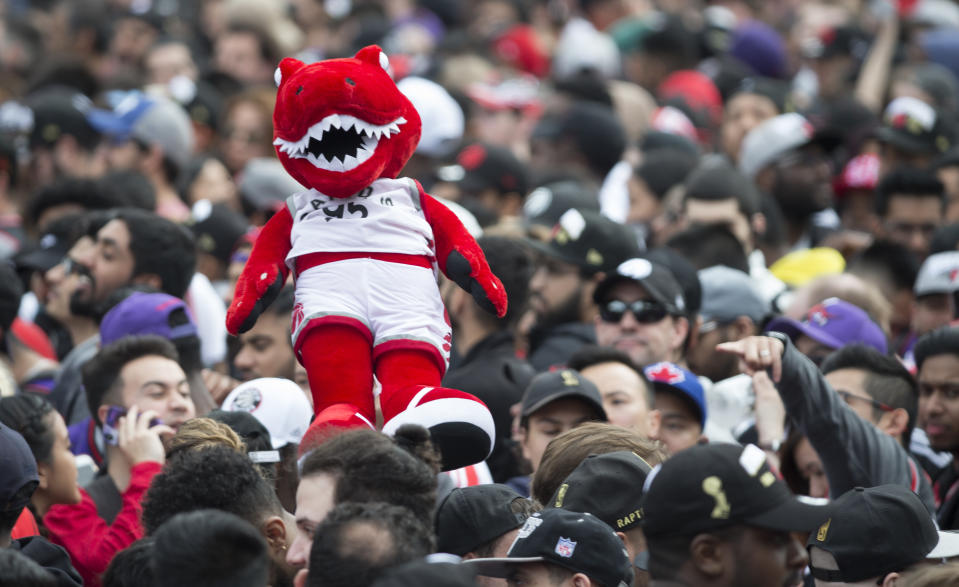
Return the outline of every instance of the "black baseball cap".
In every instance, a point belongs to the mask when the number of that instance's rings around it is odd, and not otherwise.
[[[858,487],[845,493],[834,502],[834,512],[808,539],[807,548],[817,547],[831,554],[837,562],[838,570],[818,569],[810,565],[813,576],[821,581],[842,582],[856,582],[903,570],[927,558],[941,559],[959,555],[959,534],[938,531],[928,511],[915,493],[905,486],[888,484],[869,488]]]
[[[549,242],[532,240],[528,241],[533,248],[549,257],[575,265],[588,272],[611,271],[622,262],[640,254],[635,234],[626,226],[609,219],[596,211],[574,208],[564,212],[553,228]]]
[[[525,499],[512,489],[502,484],[487,484],[453,489],[439,505],[435,519],[435,528],[437,540],[437,551],[463,556],[509,532],[523,525],[528,515],[511,511],[511,504],[515,499]]]
[[[567,210],[574,208],[598,213],[600,208],[597,191],[576,180],[562,180],[545,184],[532,190],[526,198],[523,207],[523,216],[527,225],[539,225],[549,227],[553,227]]]
[[[885,109],[881,126],[874,132],[880,142],[889,144],[903,151],[914,153],[925,153],[933,155],[941,155],[952,147],[954,130],[951,123],[934,107],[916,98],[909,96],[903,96],[893,100]]]
[[[587,512],[597,517],[616,531],[625,531],[637,526],[642,518],[641,500],[643,486],[652,467],[638,455],[630,451],[617,451],[609,453],[589,455],[563,482],[547,504],[547,508],[560,508],[576,512]]]
[[[440,168],[437,173],[441,180],[458,183],[462,191],[470,195],[477,195],[488,189],[492,189],[501,194],[513,192],[526,195],[528,180],[526,167],[509,149],[484,143],[474,143],[463,148],[456,157],[456,164]]]
[[[27,103],[33,113],[33,127],[30,134],[29,141],[30,148],[53,145],[64,135],[73,136],[79,145],[90,150],[100,142],[101,134],[88,122],[87,115],[93,108],[91,100],[83,94],[64,88],[50,88],[27,98]]]
[[[198,250],[211,255],[223,263],[228,264],[232,253],[240,239],[247,231],[249,224],[242,215],[223,204],[214,204],[207,200],[201,200],[192,205],[192,221],[190,225],[195,237]]]
[[[548,404],[560,399],[570,397],[580,399],[594,409],[598,420],[606,421],[607,417],[603,407],[601,395],[596,385],[581,375],[578,371],[571,369],[563,369],[557,371],[542,373],[535,376],[525,391],[521,403],[521,415],[525,418],[544,407]]]
[[[740,525],[752,526],[778,531],[813,531],[833,512],[824,500],[795,497],[770,468],[765,452],[753,445],[741,446],[733,444],[718,443],[694,446],[681,451],[653,470],[646,482],[641,525],[646,536],[651,540],[658,536],[685,536]]]
[[[593,299],[596,304],[606,303],[608,294],[612,287],[619,283],[632,281],[637,283],[643,287],[655,301],[665,306],[668,312],[673,315],[680,316],[685,315],[687,310],[682,288],[668,268],[643,258],[632,258],[618,265],[615,271],[604,278],[594,290]]]
[[[574,572],[586,574],[593,581],[608,587],[624,587],[631,583],[633,575],[632,567],[622,541],[610,527],[589,513],[581,513],[555,508],[533,514],[523,526],[505,558],[472,559],[461,564],[476,568],[480,575],[507,578],[518,564],[538,562],[554,564]]]
[[[29,503],[31,497],[39,482],[37,467],[34,457],[27,443],[19,433],[0,423],[0,513],[18,512]]]

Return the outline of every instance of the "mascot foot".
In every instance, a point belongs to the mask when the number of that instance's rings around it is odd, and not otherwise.
[[[395,391],[387,398],[381,397],[383,413],[386,420],[382,432],[392,436],[403,424],[416,424],[428,429],[434,444],[441,454],[443,471],[447,471],[471,465],[487,459],[492,449],[495,433],[495,426],[488,408],[475,396],[453,389],[425,386],[408,386]]]
[[[334,404],[324,409],[316,415],[302,439],[297,453],[301,456],[333,435],[345,429],[366,428],[375,429],[374,425],[364,416],[360,412],[356,406],[349,404]]]

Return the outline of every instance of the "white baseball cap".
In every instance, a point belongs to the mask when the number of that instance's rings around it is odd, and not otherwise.
[[[221,407],[224,411],[245,411],[257,418],[267,429],[270,433],[273,449],[277,449],[288,444],[299,443],[308,428],[313,411],[304,391],[293,381],[281,378],[258,378],[243,383],[234,389],[224,401]]]

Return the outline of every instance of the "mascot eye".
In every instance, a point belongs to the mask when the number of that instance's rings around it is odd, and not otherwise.
[[[356,82],[352,79],[348,77],[344,79],[346,83],[352,86],[356,86]]]
[[[301,85],[300,87],[299,85],[296,91],[296,95],[299,95],[304,89],[305,88]]]

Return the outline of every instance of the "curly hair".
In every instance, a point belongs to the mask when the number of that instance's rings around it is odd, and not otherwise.
[[[418,426],[404,425],[399,428],[394,439],[370,429],[351,430],[335,435],[318,446],[304,458],[301,469],[301,478],[323,473],[336,477],[334,502],[383,502],[406,507],[426,521],[432,518],[435,502],[439,458],[429,439],[428,431]]]
[[[47,415],[54,412],[54,407],[45,399],[30,392],[14,396],[0,398],[0,422],[17,432],[23,437],[30,449],[37,463],[45,463],[49,462],[55,439],[52,427],[45,421]]]
[[[335,507],[317,528],[310,556],[310,572],[308,576],[308,586],[338,587],[369,587],[385,570],[424,557],[434,551],[435,542],[430,524],[406,508],[385,503],[368,503],[344,503]]]
[[[202,509],[216,509],[235,514],[257,527],[268,515],[282,515],[282,507],[272,487],[258,472],[248,457],[228,446],[212,446],[207,448],[183,452],[176,460],[167,463],[163,471],[154,478],[143,500],[142,523],[147,534],[152,535],[160,525],[177,514]]]

